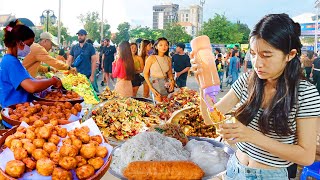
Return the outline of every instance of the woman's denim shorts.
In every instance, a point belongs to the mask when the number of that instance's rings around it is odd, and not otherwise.
[[[235,154],[233,154],[230,158],[227,165],[226,178],[224,179],[231,180],[288,180],[288,173],[286,168],[270,169],[262,169],[252,168],[244,165],[240,163]]]

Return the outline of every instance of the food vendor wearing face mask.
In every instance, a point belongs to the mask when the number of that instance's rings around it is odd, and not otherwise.
[[[32,100],[30,94],[42,91],[53,85],[59,89],[62,85],[60,80],[56,76],[50,79],[42,80],[37,80],[33,79],[23,66],[17,57],[20,56],[26,56],[30,51],[30,46],[33,44],[35,35],[33,31],[28,27],[22,24],[17,20],[9,23],[9,25],[4,28],[4,45],[8,48],[7,52],[4,56],[0,64],[0,103],[2,107],[6,107],[15,104],[19,103],[28,102]]]

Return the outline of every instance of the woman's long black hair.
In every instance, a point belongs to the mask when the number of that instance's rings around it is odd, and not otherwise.
[[[299,57],[301,53],[301,48],[302,46],[299,37],[301,33],[301,29],[299,24],[294,22],[287,14],[269,14],[260,20],[255,26],[250,35],[250,37],[261,38],[277,49],[282,51],[287,56],[293,48],[297,50],[297,55],[290,61],[287,64],[281,76],[277,79],[276,92],[270,103],[266,107],[259,118],[258,125],[262,133],[267,134],[272,132],[278,135],[283,136],[294,134],[294,130],[290,127],[289,116],[292,109],[297,108],[298,94],[298,88],[300,81],[303,77]],[[260,79],[254,70],[250,75],[248,82],[248,99],[235,113],[236,118],[245,125],[248,125],[254,118],[257,114],[262,103],[264,97],[268,96],[268,94],[264,94],[264,87],[266,83],[266,80]]]

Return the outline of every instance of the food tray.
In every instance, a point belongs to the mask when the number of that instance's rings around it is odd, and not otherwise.
[[[104,106],[104,105],[108,100],[105,101],[100,103],[96,105],[90,110],[89,110],[88,114],[83,117],[82,119],[88,119],[92,118],[92,111],[97,110],[102,107]],[[113,137],[107,137],[107,139],[112,146],[116,146],[120,145],[126,141],[127,140],[119,140]],[[136,100],[149,103],[153,103],[154,102],[150,99],[144,98],[131,97]],[[111,98],[110,100],[112,100]],[[146,128],[145,130],[147,130]]]
[[[7,108],[3,108],[1,111],[1,115],[3,120],[1,120],[6,122],[3,122],[4,124],[13,126],[20,125],[22,121],[16,120],[11,119],[8,115],[8,110],[9,108],[14,109],[16,108],[16,105],[12,105]],[[54,105],[55,102],[40,101],[33,101],[32,104],[36,104],[45,105],[51,106]],[[74,119],[72,117],[72,121],[76,120],[80,120],[82,115],[81,116],[82,112],[81,111],[78,115],[78,117]],[[50,120],[44,120],[44,123],[49,123]],[[33,124],[28,124],[31,125]],[[75,115],[74,117],[76,117]]]
[[[190,140],[194,139],[198,141],[205,141],[211,144],[215,147],[219,147],[223,149],[225,153],[229,155],[229,158],[232,154],[236,153],[235,152],[230,146],[218,141],[217,141],[213,139],[207,138],[195,137],[191,137],[191,136],[187,138]],[[128,180],[120,174],[119,174],[110,167],[109,170],[110,173],[114,176],[122,180]],[[118,145],[118,146],[114,148],[111,154],[113,157],[115,153],[115,152],[120,150],[120,149],[122,145]],[[211,179],[221,173],[226,172],[224,171],[219,173],[214,176],[206,177],[203,178],[203,180],[207,180]]]
[[[112,158],[112,154],[111,154],[102,167],[97,171],[96,170],[95,174],[91,177],[86,180],[100,180],[105,175],[109,168],[111,164]],[[19,126],[15,126],[7,132],[1,137],[0,138],[0,153],[2,153],[4,149],[3,149],[5,141],[6,138],[10,135],[14,134],[16,131],[18,127]],[[3,178],[7,180],[16,180],[16,179],[9,176],[0,168],[0,179]]]
[[[45,91],[44,91],[40,93],[34,93],[33,96],[34,100],[39,101],[54,102],[69,102],[74,105],[74,104],[78,103],[81,104],[84,100],[81,96],[79,99],[69,100],[54,100],[46,99],[45,96],[48,95],[46,94],[52,90],[47,90]],[[67,93],[67,90],[62,90],[62,93],[65,94]]]

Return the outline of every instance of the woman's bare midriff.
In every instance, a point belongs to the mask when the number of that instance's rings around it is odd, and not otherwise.
[[[258,162],[249,157],[248,155],[244,153],[239,150],[237,150],[236,155],[240,163],[251,168],[268,169],[278,169],[275,167],[269,166]]]

